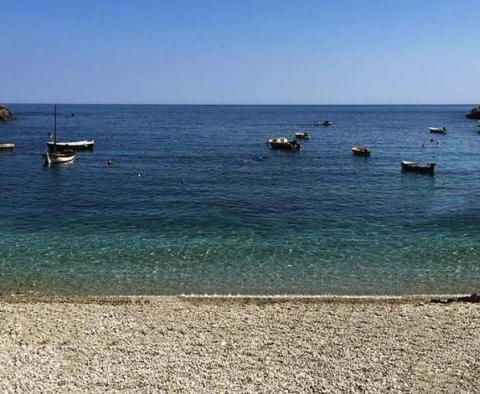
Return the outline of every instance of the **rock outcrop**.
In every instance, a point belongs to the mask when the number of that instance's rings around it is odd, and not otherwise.
[[[13,118],[12,114],[8,108],[4,106],[0,105],[0,121],[5,121],[9,120]]]
[[[480,119],[480,106],[473,108],[469,114],[465,115],[466,118],[471,119]]]

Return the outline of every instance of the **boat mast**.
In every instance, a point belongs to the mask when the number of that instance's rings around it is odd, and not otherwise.
[[[56,133],[56,121],[57,111],[57,107],[55,103],[54,105],[54,145],[56,148],[56,140],[57,142]]]

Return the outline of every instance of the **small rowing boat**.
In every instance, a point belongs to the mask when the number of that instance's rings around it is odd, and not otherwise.
[[[0,143],[0,150],[10,150],[15,148],[15,144],[13,143]]]
[[[446,127],[439,128],[437,127],[429,127],[429,129],[430,133],[439,134],[447,134],[447,130]]]
[[[54,152],[46,152],[43,156],[44,163],[47,165],[58,163],[57,164],[70,162],[74,160],[76,156],[76,154],[74,150],[70,149],[71,150],[66,150]]]
[[[307,132],[297,132],[293,134],[296,139],[300,139],[307,140],[311,137],[310,136]]]
[[[357,156],[370,156],[371,152],[368,148],[361,146],[355,146],[351,148],[353,154]]]
[[[324,121],[315,121],[314,124],[315,127],[327,127],[333,124],[333,122],[331,121],[326,120]]]
[[[415,162],[407,161],[401,161],[401,166],[403,171],[415,172],[425,174],[433,175],[436,165],[435,163],[423,164],[419,164]]]

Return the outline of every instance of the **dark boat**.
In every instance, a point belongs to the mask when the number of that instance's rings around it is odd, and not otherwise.
[[[296,139],[299,139],[308,140],[310,137],[309,133],[305,132],[297,132],[293,134]]]
[[[370,156],[371,152],[368,148],[361,146],[356,146],[352,147],[352,153],[357,156]]]
[[[298,144],[295,140],[293,141],[288,141],[288,139],[284,137],[279,137],[281,138],[275,138],[277,139],[272,138],[267,141],[267,143],[272,149],[277,150],[285,150],[296,151],[300,150],[300,144]]]
[[[436,165],[435,163],[424,164],[424,165],[409,161],[401,161],[402,170],[404,171],[415,172],[425,174],[433,175]]]
[[[53,141],[51,141],[47,142],[47,145],[50,152],[52,152],[55,146],[56,145],[57,152],[58,151],[73,150],[78,151],[89,150],[93,150],[94,146],[94,140],[86,140],[84,141],[78,141],[60,142],[56,142],[56,144]]]
[[[333,124],[333,122],[331,121],[325,120],[327,121],[315,121],[314,124],[315,127],[327,127]]]
[[[439,128],[433,127],[429,127],[430,134],[431,133],[437,134],[441,134],[445,135],[447,134],[447,130],[446,127]]]

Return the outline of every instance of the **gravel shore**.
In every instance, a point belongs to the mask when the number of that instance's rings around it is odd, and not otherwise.
[[[42,298],[0,297],[0,392],[266,392],[480,392],[480,304],[458,303],[436,304],[424,299],[283,299],[259,298],[243,299],[134,297],[126,298]]]

